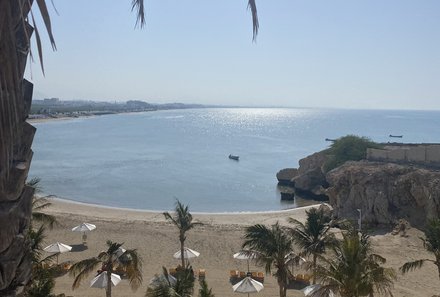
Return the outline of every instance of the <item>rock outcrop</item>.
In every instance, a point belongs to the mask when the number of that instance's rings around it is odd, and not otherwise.
[[[279,184],[292,187],[296,193],[300,194],[302,197],[314,199],[322,201],[328,200],[325,191],[328,185],[323,168],[323,166],[327,159],[326,151],[320,151],[304,158],[299,161],[299,169],[292,168],[288,168],[281,170],[277,173],[277,177]]]
[[[335,215],[339,217],[357,219],[359,215],[356,209],[362,209],[362,222],[373,224],[392,224],[402,218],[406,220],[413,226],[423,226],[429,218],[437,218],[440,214],[440,171],[433,170],[411,166],[386,163],[363,161],[347,162],[343,165],[329,172],[326,176],[329,186],[326,192],[329,197],[329,203],[333,206]]]
[[[296,177],[298,174],[298,169],[294,168],[287,168],[280,170],[276,175],[278,182],[279,185],[284,185],[289,186],[293,185],[292,183],[292,179]]]

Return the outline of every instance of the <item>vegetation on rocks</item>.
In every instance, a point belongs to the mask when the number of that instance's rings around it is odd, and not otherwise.
[[[327,172],[343,164],[348,161],[358,161],[366,158],[367,148],[381,148],[380,144],[374,142],[368,138],[364,137],[360,137],[355,135],[349,135],[336,139],[331,146],[327,151],[328,157],[329,157],[327,161],[324,165],[324,170]]]

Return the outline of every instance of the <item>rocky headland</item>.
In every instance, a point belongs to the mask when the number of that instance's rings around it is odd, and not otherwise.
[[[333,208],[333,212],[336,217],[345,218],[354,220],[359,218],[358,208],[362,211],[362,223],[374,225],[393,225],[400,219],[404,219],[414,226],[422,227],[431,218],[437,218],[440,214],[440,170],[436,167],[412,163],[404,164],[391,162],[390,160],[380,161],[365,160],[357,161],[349,161],[325,173],[324,165],[328,157],[326,151],[321,151],[300,160],[298,169],[291,168],[282,170],[276,175],[281,185],[289,188],[296,194],[313,199],[322,200],[327,200]]]

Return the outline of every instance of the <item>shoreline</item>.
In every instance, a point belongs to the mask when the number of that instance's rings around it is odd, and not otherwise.
[[[123,207],[111,206],[100,204],[92,203],[77,201],[72,199],[62,198],[52,195],[45,196],[41,195],[40,197],[49,197],[49,201],[56,201],[61,203],[78,205],[82,205],[86,207],[91,207],[107,209],[133,212],[137,212],[154,213],[154,214],[173,211],[173,209],[167,210],[136,209],[135,208]],[[192,214],[201,215],[237,215],[246,214],[250,215],[263,214],[281,214],[294,211],[295,210],[303,210],[314,207],[318,207],[323,204],[332,207],[327,203],[323,202],[299,207],[286,209],[276,210],[254,211],[247,211],[227,212],[229,211],[221,212],[193,211],[191,211]]]
[[[162,211],[123,208],[92,204],[63,199],[57,197],[53,197],[48,200],[53,204],[44,211],[53,215],[70,215],[85,217],[90,217],[99,220],[117,220],[127,222],[131,221],[166,222]],[[306,215],[305,211],[311,208],[320,206],[322,204],[313,204],[315,205],[306,206],[292,209],[255,212],[219,212],[215,213],[199,212],[190,212],[196,217],[195,219],[215,225],[250,225],[258,223],[271,224],[279,221],[280,223],[289,217],[294,217],[300,221],[305,220]]]

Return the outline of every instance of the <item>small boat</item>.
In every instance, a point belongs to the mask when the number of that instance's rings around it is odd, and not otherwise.
[[[334,142],[337,140],[335,139],[325,138],[325,141]]]
[[[229,160],[230,159],[238,161],[239,160],[239,156],[230,154],[229,156]]]
[[[404,136],[402,135],[394,135],[390,134],[389,137],[396,138],[401,138]]]

